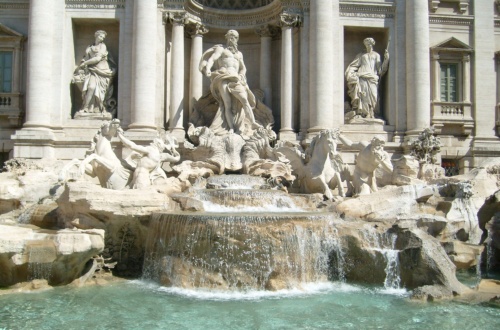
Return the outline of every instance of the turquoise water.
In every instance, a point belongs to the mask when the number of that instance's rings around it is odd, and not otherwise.
[[[205,329],[384,329],[500,329],[500,309],[487,306],[475,306],[451,302],[431,303],[420,303],[408,301],[406,292],[399,290],[387,291],[375,288],[360,287],[337,283],[310,284],[301,290],[283,291],[277,293],[265,292],[230,293],[171,289],[140,281],[133,281],[101,287],[71,288],[63,287],[43,292],[28,293],[0,296],[0,329]]]

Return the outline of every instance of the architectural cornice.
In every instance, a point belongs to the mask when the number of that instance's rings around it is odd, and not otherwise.
[[[29,0],[0,0],[0,9],[28,9],[29,7]]]
[[[269,23],[276,23],[279,21],[283,8],[279,1],[275,1],[266,6],[258,8],[245,10],[223,10],[203,7],[193,1],[169,0],[164,3],[165,8],[167,11],[178,10],[185,10],[191,16],[198,19],[209,28],[226,28],[230,27],[235,28],[251,28]]]
[[[65,0],[67,10],[68,9],[121,9],[125,8],[126,0]]]
[[[456,25],[465,26],[472,26],[474,21],[474,17],[473,16],[457,15],[440,15],[432,14],[429,16],[429,20],[430,24]]]
[[[393,18],[395,14],[395,5],[391,3],[378,3],[358,1],[340,1],[340,17],[350,17],[373,18]]]

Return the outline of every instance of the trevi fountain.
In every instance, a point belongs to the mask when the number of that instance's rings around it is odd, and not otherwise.
[[[76,66],[72,82],[82,96],[74,118],[101,118],[83,158],[70,160],[12,158],[6,162],[0,180],[0,329],[375,329],[405,329],[428,328],[455,329],[498,329],[500,322],[500,282],[494,279],[500,269],[500,159],[492,159],[463,175],[446,176],[439,162],[442,143],[431,125],[408,141],[402,154],[387,153],[385,136],[360,134],[357,139],[346,135],[341,127],[324,129],[301,139],[284,139],[276,134],[274,112],[263,101],[263,92],[248,84],[244,53],[238,49],[240,34],[236,29],[227,29],[220,43],[206,49],[196,63],[211,89],[194,104],[184,140],[172,130],[160,130],[149,141],[134,142],[116,115],[116,101],[112,90],[116,66],[105,46],[106,31],[96,30],[93,43]],[[363,41],[364,50],[350,61],[345,72],[348,100],[347,121],[374,128],[384,126],[379,110],[380,90],[378,84],[390,66],[389,44],[382,55],[374,51],[375,39],[367,36]],[[294,17],[283,17],[285,24],[294,24]],[[131,150],[125,158],[121,150]]]

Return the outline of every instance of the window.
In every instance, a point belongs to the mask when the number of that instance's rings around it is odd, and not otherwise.
[[[12,82],[13,60],[12,62],[13,57],[13,53],[6,51],[0,51],[0,93],[12,93]]]
[[[442,159],[442,161],[441,165],[445,170],[445,176],[450,177],[450,176],[454,176],[459,174],[459,165],[457,160],[451,159]]]
[[[458,96],[457,89],[458,91],[457,85],[458,86],[457,82],[458,74],[458,64],[454,63],[440,63],[441,72],[440,77],[440,87],[441,95],[440,99],[444,102],[458,102]]]

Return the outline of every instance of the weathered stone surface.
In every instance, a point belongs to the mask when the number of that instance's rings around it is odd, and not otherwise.
[[[66,189],[57,202],[59,206],[58,212],[60,220],[70,227],[85,228],[97,228],[106,230],[106,247],[103,252],[103,256],[118,262],[114,273],[124,276],[140,276],[142,269],[144,247],[149,221],[152,213],[168,211],[171,206],[171,200],[167,194],[159,192],[155,189],[147,189],[111,190],[86,182],[71,182],[66,184]],[[168,190],[168,187],[157,187],[162,191]]]
[[[468,269],[475,266],[478,266],[477,263],[479,257],[484,250],[484,246],[470,244],[464,243],[460,241],[450,241],[448,242],[441,242],[441,244],[444,248],[450,259],[455,265],[459,269]]]
[[[399,250],[399,260],[401,265],[401,282],[404,287],[412,289],[432,284],[437,285],[442,285],[454,294],[461,294],[468,289],[456,279],[455,272],[456,268],[449,258],[437,239],[434,238],[419,229],[407,230],[401,230],[396,227],[395,232],[397,236],[395,247]]]
[[[93,256],[102,252],[104,248],[104,231],[98,229],[85,231],[77,230],[42,231],[26,227],[21,227],[0,225],[0,286],[4,287],[34,279],[45,279],[51,285],[67,284],[80,276],[87,263]]]

